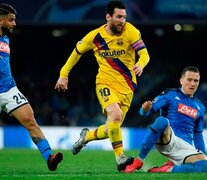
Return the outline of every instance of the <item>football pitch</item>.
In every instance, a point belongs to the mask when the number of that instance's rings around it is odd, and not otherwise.
[[[53,179],[61,180],[68,179],[66,180],[75,179],[91,179],[89,180],[98,179],[128,179],[126,180],[133,179],[141,180],[168,179],[168,180],[175,179],[186,179],[190,180],[201,179],[206,179],[207,173],[150,173],[146,172],[147,169],[157,165],[161,165],[167,160],[155,151],[151,152],[145,161],[144,167],[140,170],[130,174],[126,174],[118,172],[116,168],[113,152],[111,151],[84,150],[79,154],[75,156],[68,150],[61,151],[64,155],[64,159],[61,163],[58,168],[56,172],[51,172],[47,169],[47,165],[43,159],[40,155],[39,151],[35,150],[27,149],[4,149],[0,151],[0,179],[22,179],[35,180],[42,179],[40,180],[48,179],[55,180]],[[125,151],[125,155],[130,155],[136,157],[138,151]]]

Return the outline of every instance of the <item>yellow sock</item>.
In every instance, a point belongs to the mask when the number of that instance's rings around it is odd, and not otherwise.
[[[99,140],[108,138],[108,137],[105,133],[104,131],[105,125],[102,125],[100,126],[96,129],[88,132],[86,136],[86,140],[89,141],[95,140]]]
[[[110,139],[112,146],[113,147],[115,156],[119,156],[123,154],[123,147],[122,138],[122,134],[120,126],[120,123],[112,122],[110,121],[108,124],[108,135]]]

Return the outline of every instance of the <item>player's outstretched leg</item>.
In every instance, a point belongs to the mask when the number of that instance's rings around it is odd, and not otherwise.
[[[50,146],[48,141],[46,140],[48,139],[41,139],[33,137],[32,138],[33,142],[35,143],[40,152],[42,156],[45,160],[47,163],[48,169],[52,171],[55,171],[56,170],[58,165],[63,159],[63,154],[60,152],[53,154]]]
[[[51,171],[55,171],[56,170],[58,165],[63,159],[63,154],[59,152],[58,152],[54,154],[49,156],[49,159],[47,161],[48,169]]]
[[[121,155],[116,157],[116,162],[118,171],[123,172],[124,172],[125,169],[127,165],[129,165],[133,163],[134,159],[133,157],[129,156],[128,157],[123,154]]]
[[[198,172],[200,173],[205,172],[206,174],[207,170],[207,160],[199,160],[199,161],[192,163],[187,164],[183,164],[179,166],[174,166],[171,170],[171,172],[176,173],[184,172],[188,173],[188,172],[192,173],[196,173]]]
[[[80,137],[77,142],[76,141],[72,148],[72,152],[74,156],[75,155],[78,154],[83,147],[89,142],[85,140],[86,135],[89,130],[88,128],[84,128],[84,130],[83,128],[80,134]]]

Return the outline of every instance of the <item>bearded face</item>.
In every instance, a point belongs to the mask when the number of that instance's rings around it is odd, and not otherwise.
[[[16,25],[15,18],[15,14],[11,14],[11,13],[5,16],[2,16],[1,19],[1,28],[0,26],[2,34],[3,35],[5,35],[10,36],[13,32],[14,29]]]
[[[4,35],[10,36],[13,32],[13,29],[12,31],[10,30],[9,29],[7,26],[2,26],[1,28],[3,36]]]
[[[124,27],[124,23],[121,23],[117,24],[111,24],[111,28],[110,26],[111,31],[115,34],[118,34],[122,32],[120,31],[122,31]]]
[[[114,33],[112,34],[117,34],[121,33],[124,27],[126,20],[126,11],[125,9],[121,9],[115,8],[114,12],[112,16],[108,16],[108,23],[110,30]]]

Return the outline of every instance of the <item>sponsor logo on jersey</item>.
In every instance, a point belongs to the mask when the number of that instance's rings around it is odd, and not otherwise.
[[[10,54],[10,48],[8,44],[3,42],[0,42],[0,52],[2,52]]]
[[[126,54],[125,50],[112,50],[114,51],[109,50],[105,50],[103,51],[104,50],[98,52],[100,57],[108,58],[111,57],[112,58],[117,57],[121,55]]]
[[[178,108],[178,112],[183,114],[187,116],[189,116],[193,118],[197,118],[196,117],[198,113],[197,109],[189,107],[190,106],[184,105],[186,104],[179,103]]]

